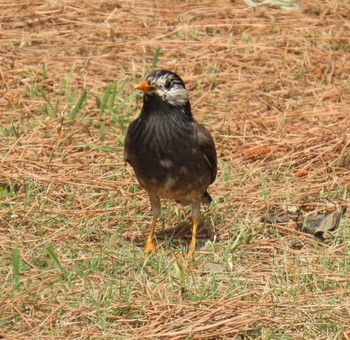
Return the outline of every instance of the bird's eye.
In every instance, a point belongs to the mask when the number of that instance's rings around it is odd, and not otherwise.
[[[172,84],[170,80],[169,79],[167,80],[166,81],[164,85],[164,88],[168,90],[171,88]]]

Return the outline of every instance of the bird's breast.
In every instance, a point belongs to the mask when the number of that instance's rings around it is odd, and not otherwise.
[[[196,138],[192,124],[168,124],[153,121],[149,122],[144,121],[132,131],[131,131],[127,148],[127,153],[138,180],[142,187],[147,191],[161,197],[184,201],[200,198],[207,188],[210,181],[210,170],[197,144]]]

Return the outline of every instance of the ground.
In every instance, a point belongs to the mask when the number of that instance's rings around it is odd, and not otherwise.
[[[339,227],[322,242],[304,231],[299,220],[311,213],[328,214],[349,206],[350,127],[349,110],[350,59],[350,3],[345,0],[306,0],[289,10],[263,6],[251,7],[243,1],[90,1],[18,1],[1,3],[0,62],[0,265],[0,335],[7,339],[31,338],[202,339],[350,339],[349,232],[349,214],[341,214]],[[147,195],[138,185],[132,171],[123,161],[123,143],[127,125],[140,111],[142,96],[132,87],[154,68],[171,69],[183,78],[189,91],[194,116],[210,130],[217,146],[219,172],[209,191],[215,202],[204,210],[196,257],[183,256],[191,233],[190,211],[171,202],[163,202],[163,213],[156,234],[159,249],[148,257],[142,251],[150,227],[151,217]],[[297,214],[299,218],[274,219],[275,212],[284,216]]]

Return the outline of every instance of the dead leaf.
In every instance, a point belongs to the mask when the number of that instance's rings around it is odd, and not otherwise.
[[[337,229],[340,223],[341,217],[346,211],[346,207],[343,207],[341,212],[335,211],[330,214],[326,215],[322,214],[315,214],[305,217],[303,225],[302,230],[310,234],[314,235],[315,239],[320,240],[318,241],[325,242],[325,235]]]

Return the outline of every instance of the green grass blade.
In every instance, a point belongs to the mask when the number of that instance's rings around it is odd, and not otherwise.
[[[130,95],[123,99],[123,100],[114,110],[115,113],[119,111],[127,104],[131,104],[131,100],[138,95],[139,95],[139,91],[134,91],[134,92],[130,94]]]
[[[115,148],[108,146],[104,146],[96,145],[88,143],[86,144],[82,144],[81,147],[87,147],[91,149],[96,150],[103,152],[112,153],[116,152],[116,148]]]
[[[119,97],[123,91],[124,91],[126,87],[129,82],[129,79],[125,80],[124,82],[116,93],[116,97]]]
[[[152,64],[152,68],[156,68],[158,63],[160,51],[162,49],[159,47],[155,49],[154,52]]]
[[[102,98],[101,103],[100,110],[99,114],[100,118],[102,117],[107,106],[110,95],[111,89],[112,84],[109,84],[106,89]]]
[[[54,250],[52,246],[48,245],[45,249],[47,253],[56,266],[64,273],[65,273],[65,271],[57,257]]]
[[[38,91],[41,95],[47,104],[48,107],[45,108],[45,111],[47,114],[51,112],[52,108],[52,105],[49,97],[46,93],[41,87],[37,86],[37,89]]]
[[[14,284],[14,290],[17,291],[19,290],[20,284],[20,260],[21,260],[19,251],[18,249],[14,249],[12,252],[12,265]]]
[[[75,118],[82,108],[83,105],[87,97],[87,92],[84,88],[83,92],[78,100],[77,104],[73,107],[71,115],[69,117],[70,120],[76,119]]]
[[[230,253],[234,253],[240,244],[239,242],[242,236],[244,231],[242,229],[238,234],[234,242],[230,248]]]
[[[111,114],[117,97],[117,93],[120,91],[117,92],[117,84],[118,83],[114,82],[111,87],[112,87],[112,91],[110,92],[112,92],[110,96],[111,99],[109,107],[109,114]],[[126,82],[125,83],[126,85]]]
[[[24,200],[24,207],[27,207],[29,203],[31,196],[31,189],[29,183],[26,189]]]
[[[100,139],[101,141],[105,141],[106,139],[106,127],[104,123],[101,123],[100,126]]]
[[[112,109],[117,98],[119,98],[125,89],[127,85],[129,82],[128,78],[121,86],[112,98],[113,102],[111,102],[111,107]],[[116,109],[113,109],[113,112],[117,112],[120,108],[120,105],[127,99],[125,98],[117,107]],[[123,103],[122,107],[124,105]]]

